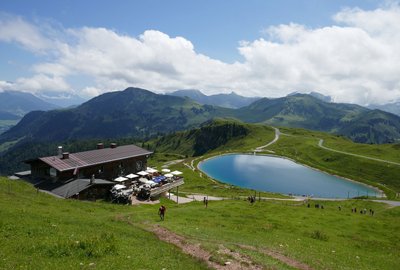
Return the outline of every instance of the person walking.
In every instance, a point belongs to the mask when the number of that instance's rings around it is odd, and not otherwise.
[[[166,209],[167,208],[163,205],[161,205],[159,209],[159,213],[158,211],[161,220],[164,220]]]

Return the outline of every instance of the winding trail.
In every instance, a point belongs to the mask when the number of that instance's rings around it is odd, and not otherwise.
[[[400,166],[400,163],[381,159],[365,156],[346,152],[330,148],[323,145],[324,140],[323,139],[319,139],[318,146],[323,149],[329,151],[338,153],[357,157],[371,160],[373,161],[382,162],[395,165]],[[256,152],[260,152],[262,151],[269,146],[275,143],[279,140],[280,135],[290,136],[294,136],[293,135],[282,133],[278,128],[272,127],[275,131],[275,137],[272,141],[265,145],[258,147],[253,151]],[[400,206],[400,201],[382,200],[369,200],[371,201],[383,203],[387,204],[393,207],[397,207]],[[301,201],[306,199],[298,197],[300,198],[295,197],[294,199],[281,199],[284,200],[292,200]],[[321,198],[309,198],[307,199],[318,200],[329,200],[331,199]],[[276,198],[263,198],[266,199],[276,200]],[[341,200],[343,199],[338,199]]]
[[[263,150],[265,148],[275,143],[279,140],[279,137],[281,133],[279,129],[274,127],[272,127],[275,131],[275,137],[272,141],[265,145],[258,147],[253,151],[258,152],[259,152]]]
[[[162,241],[172,244],[179,248],[182,252],[206,263],[210,267],[217,270],[259,270],[266,269],[265,267],[253,261],[251,257],[242,253],[241,252],[226,248],[223,244],[219,244],[217,248],[216,254],[222,258],[229,260],[224,263],[217,263],[213,258],[214,254],[202,247],[201,243],[174,232],[164,227],[155,225],[157,226],[147,227],[145,230],[152,232]],[[313,270],[313,268],[306,264],[283,254],[277,251],[271,249],[265,248],[260,249],[252,246],[239,244],[235,244],[238,248],[259,252],[283,263],[284,264],[297,269],[304,270]]]
[[[400,166],[400,163],[386,160],[375,158],[370,157],[356,154],[346,152],[337,150],[323,146],[324,139],[320,139],[318,143],[318,146],[323,149],[329,151],[338,153],[353,156],[358,157],[375,161],[387,163]]]

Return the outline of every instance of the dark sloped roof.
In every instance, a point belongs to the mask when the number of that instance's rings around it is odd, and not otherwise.
[[[135,145],[126,145],[124,146],[119,146],[115,148],[107,148],[69,154],[69,158],[63,159],[58,156],[53,156],[38,158],[42,161],[59,171],[64,171],[71,170],[77,168],[85,167],[108,162],[121,160],[134,157],[147,155],[153,153]]]
[[[91,185],[90,183],[90,179],[76,179],[54,189],[50,190],[50,192],[59,196],[66,198],[68,198],[78,193],[79,193],[88,188],[95,185],[114,185],[115,183],[106,180],[100,179],[95,179],[93,183]]]

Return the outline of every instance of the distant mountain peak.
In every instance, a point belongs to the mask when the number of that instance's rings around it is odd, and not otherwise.
[[[400,116],[400,101],[396,101],[398,102],[393,102],[381,105],[376,104],[372,104],[368,106],[368,108],[373,109],[380,109],[380,110],[395,114],[399,116]]]
[[[320,93],[316,92],[312,92],[314,91],[310,92],[310,95],[319,99],[325,102],[332,102],[333,100],[331,96],[324,95]]]
[[[331,96],[324,95],[318,92],[312,91],[308,93],[304,93],[297,91],[295,91],[288,94],[287,97],[299,95],[309,95],[314,97],[325,102],[332,102],[333,100]]]
[[[7,91],[0,92],[0,106],[1,110],[7,112],[20,116],[22,116],[31,111],[38,110],[42,110],[44,111],[58,108],[58,106],[45,101],[34,95],[30,93],[10,90],[5,90]]]
[[[246,97],[239,95],[232,90],[230,94],[223,94],[207,95],[203,94],[200,90],[192,89],[187,89],[185,90],[178,90],[168,94],[174,96],[187,97],[201,104],[205,104],[229,108],[240,108],[246,106],[259,99],[258,97]]]

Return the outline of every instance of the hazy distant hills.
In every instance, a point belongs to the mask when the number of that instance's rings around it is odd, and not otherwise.
[[[199,90],[178,90],[168,94],[170,95],[182,97],[187,97],[201,104],[213,105],[228,108],[240,108],[246,106],[261,98],[258,97],[246,97],[238,95],[232,91],[230,94],[218,94],[209,96],[204,94]]]
[[[390,103],[382,105],[378,105],[374,104],[373,105],[369,105],[368,108],[373,109],[377,109],[388,112],[395,114],[399,116],[400,116],[400,101],[398,102]]]
[[[131,136],[143,138],[160,133],[164,133],[191,128],[199,125],[209,119],[221,115],[224,109],[206,105],[201,105],[189,99],[166,95],[159,95],[143,89],[135,88],[129,88],[123,91],[111,92],[98,96],[75,108],[45,112],[31,112],[22,119],[19,124],[0,136],[0,143],[6,141],[13,140],[23,137],[40,141],[59,141],[72,139],[103,138],[122,137]]]
[[[58,106],[47,102],[29,93],[20,92],[14,91],[5,91],[0,93],[0,109],[1,111],[10,113],[14,115],[22,117],[22,116],[31,111],[38,110],[42,110],[46,111],[58,108]]]
[[[57,95],[52,94],[52,93],[42,93],[38,95],[39,98],[51,104],[53,104],[59,107],[65,108],[72,107],[76,107],[83,103],[87,101],[87,99],[85,99],[75,94],[65,93],[57,93]]]
[[[286,97],[274,99],[263,98],[246,107],[237,110],[236,114],[238,118],[245,122],[262,123],[277,126],[297,127],[334,133],[344,135],[356,142],[365,143],[389,143],[400,139],[400,117],[378,110],[372,110],[358,105],[350,104],[325,102],[319,98],[306,94],[294,94]]]
[[[0,93],[0,134],[7,130],[13,126],[27,113],[31,111],[38,110],[51,110],[57,108],[57,106],[44,101],[37,97],[31,94],[22,92],[14,91],[4,91]]]
[[[209,105],[201,105],[191,99],[168,95],[159,95],[143,89],[135,88],[129,88],[123,91],[112,92],[101,95],[73,109],[56,110],[47,112],[32,112],[28,114],[14,127],[0,135],[0,145],[5,142],[18,140],[22,138],[26,141],[47,141],[51,142],[75,139],[108,138],[130,137],[147,138],[153,135],[166,133],[198,127],[201,123],[217,117],[224,118],[232,118],[251,123],[262,123],[278,126],[298,127],[341,134],[346,136],[357,142],[368,143],[387,143],[399,140],[400,136],[400,117],[378,110],[372,110],[356,105],[325,102],[319,98],[306,94],[296,94],[281,98],[271,99],[263,98],[256,101],[247,106],[237,109],[232,109]]]
[[[6,111],[0,111],[0,120],[16,120],[20,119],[20,116],[19,116],[15,114],[10,113]]]

